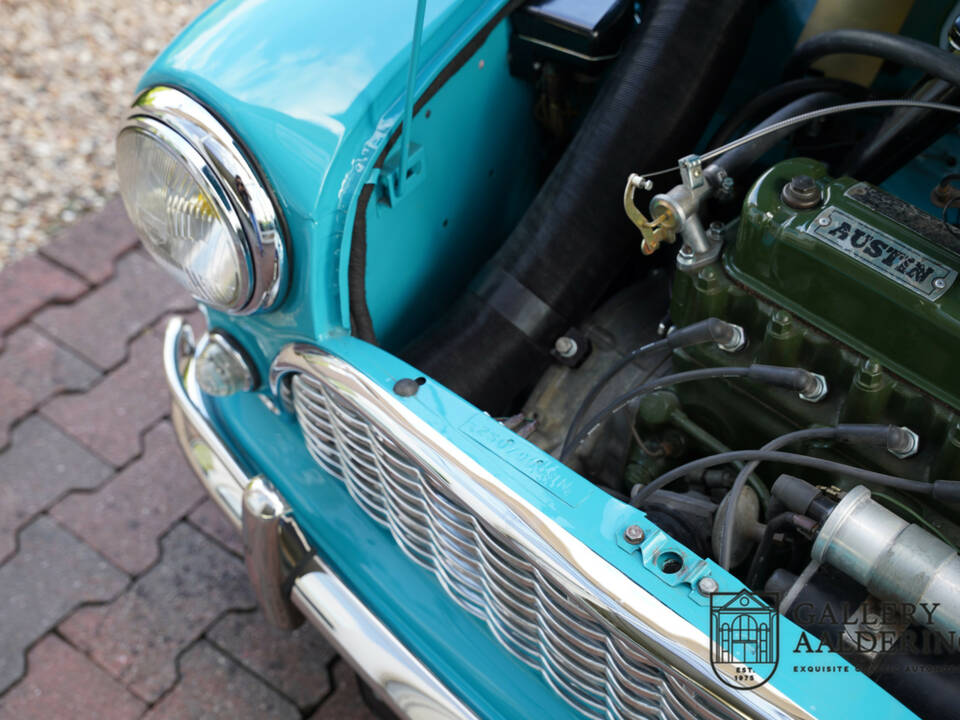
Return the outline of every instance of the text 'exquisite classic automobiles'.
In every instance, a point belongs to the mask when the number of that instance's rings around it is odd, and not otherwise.
[[[389,711],[408,718],[955,718],[960,704],[960,286],[960,173],[960,8],[951,0],[405,0],[222,0],[190,25],[150,67],[117,138],[124,205],[150,254],[198,299],[210,329],[197,340],[179,318],[167,327],[164,357],[178,439],[203,485],[242,533],[250,578],[266,618],[284,628],[310,621],[338,647]]]

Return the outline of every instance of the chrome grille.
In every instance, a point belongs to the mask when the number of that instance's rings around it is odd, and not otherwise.
[[[641,648],[603,625],[577,599],[570,597],[552,577],[529,561],[521,548],[486,525],[446,488],[446,483],[421,464],[327,384],[313,376],[293,375],[293,403],[309,452],[324,469],[344,481],[352,497],[374,519],[387,526],[400,546],[414,561],[431,570],[452,598],[467,611],[484,619],[497,639],[522,661],[538,669],[549,684],[574,707],[590,718],[661,718],[665,720],[726,720],[738,717],[724,703],[657,661]]]

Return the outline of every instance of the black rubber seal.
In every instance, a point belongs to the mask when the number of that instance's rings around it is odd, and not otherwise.
[[[351,238],[351,246],[348,263],[348,294],[351,334],[367,342],[377,344],[376,336],[366,297],[366,276],[367,227],[366,214],[374,188],[373,184],[364,186],[359,196]],[[479,49],[497,26],[526,0],[512,0],[503,7],[456,55],[440,72],[414,104],[414,117],[424,106],[466,63]],[[398,140],[402,131],[401,122],[391,135],[374,165],[377,169],[382,168],[386,158]]]

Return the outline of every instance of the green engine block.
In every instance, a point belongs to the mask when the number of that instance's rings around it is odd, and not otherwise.
[[[751,342],[746,349],[732,355],[706,345],[675,354],[677,368],[764,363],[805,367],[827,377],[831,390],[823,402],[808,403],[786,391],[757,386],[738,380],[678,387],[684,416],[733,449],[755,447],[775,436],[802,427],[847,422],[905,424],[921,436],[919,454],[902,461],[881,450],[814,448],[806,451],[917,479],[960,478],[960,285],[956,282],[960,261],[960,243],[940,221],[874,187],[849,178],[830,179],[823,164],[796,158],[774,166],[757,181],[745,200],[735,239],[730,237],[721,258],[708,266],[675,275],[670,317],[678,327],[712,316],[743,325]],[[782,189],[794,176],[813,176],[821,192],[821,202],[808,209],[794,209],[781,198]],[[901,501],[914,506],[912,497]]]

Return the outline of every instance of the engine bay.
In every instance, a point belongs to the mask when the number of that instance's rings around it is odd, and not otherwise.
[[[627,3],[610,2],[593,18],[543,20],[559,3],[544,2],[519,13],[512,63],[518,76],[538,87],[537,112],[548,141],[550,175],[518,228],[445,318],[405,351],[405,357],[610,494],[643,510],[664,531],[703,557],[711,558],[744,582],[923,717],[954,717],[960,692],[947,671],[909,675],[910,666],[960,666],[960,377],[953,372],[960,345],[960,230],[952,218],[960,191],[953,186],[960,73],[960,27],[947,17],[944,46],[889,33],[843,27],[815,34],[786,54],[783,78],[711,122],[700,116],[694,128],[663,127],[658,146],[632,152],[630,119],[618,74],[633,52],[652,68],[659,51],[627,37],[614,64],[596,48],[610,48],[609,31],[630,34]],[[863,82],[813,68],[820,59],[839,54],[861,54],[894,65]],[[711,71],[733,78],[737,55],[720,44],[700,55]],[[690,79],[690,94],[716,106],[715,88],[700,75]],[[855,641],[866,630],[887,633],[884,653]],[[697,11],[729,19],[748,6],[731,2],[726,9],[705,5]],[[675,47],[659,62],[673,64],[683,52]],[[659,22],[659,5],[638,27]],[[737,43],[732,27],[723,40]]]
[[[590,348],[572,365],[556,364],[545,373],[513,423],[532,440],[611,493],[641,507],[663,530],[701,555],[721,563],[754,590],[777,598],[782,613],[832,642],[831,646],[927,717],[943,717],[954,691],[931,693],[931,682],[903,682],[904,667],[929,661],[929,654],[908,650],[942,643],[935,662],[951,666],[959,659],[954,642],[942,642],[941,633],[956,637],[960,576],[958,496],[948,482],[960,478],[960,419],[951,370],[959,309],[950,295],[960,263],[954,235],[942,222],[877,187],[848,177],[832,178],[822,162],[794,157],[766,170],[747,193],[739,219],[709,224],[710,255],[692,262],[679,251],[674,272],[661,268],[613,297],[574,335],[555,344],[558,356],[571,345]],[[889,620],[897,656],[882,663],[849,638],[865,629],[853,621],[878,602],[899,604],[902,612],[937,607],[926,623],[912,625],[910,616]],[[808,390],[788,379],[748,374],[768,366],[810,373],[815,380]],[[796,465],[808,458],[830,461],[834,466]],[[755,459],[736,459],[738,452],[758,448]]]

